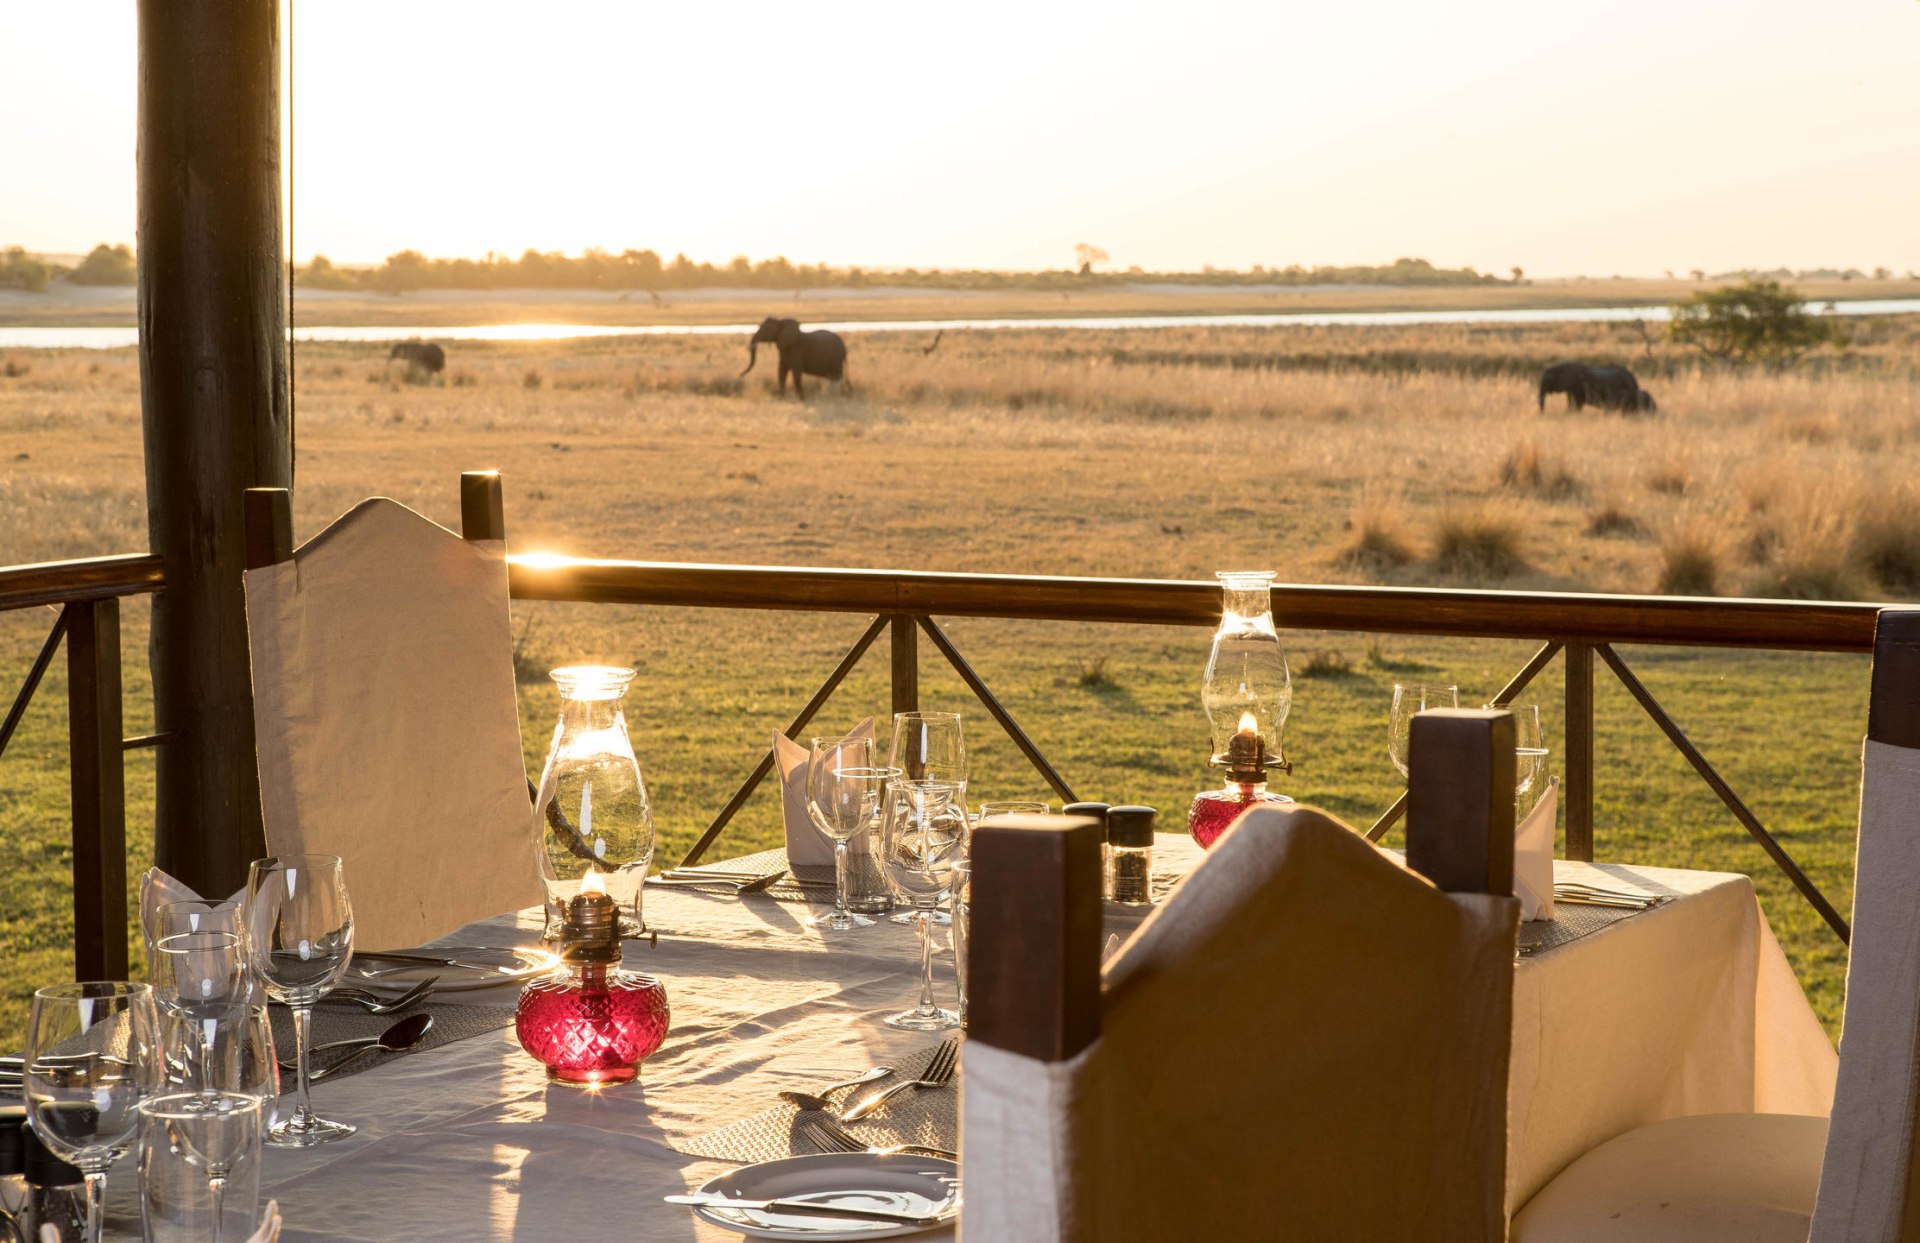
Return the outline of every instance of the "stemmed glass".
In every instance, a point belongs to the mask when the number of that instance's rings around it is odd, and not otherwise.
[[[978,815],[975,819],[976,824],[997,817],[1013,815],[1044,815],[1051,814],[1050,804],[1040,800],[1002,800],[982,802]]]
[[[1420,712],[1436,708],[1453,708],[1458,706],[1458,689],[1451,685],[1396,682],[1393,687],[1390,720],[1389,754],[1392,761],[1404,778],[1409,772],[1409,743],[1412,718]]]
[[[221,1013],[240,1007],[250,989],[241,938],[235,932],[197,931],[164,933],[155,940],[149,951],[149,974],[159,1006],[169,1023],[176,1020],[198,1034],[195,1047],[168,1051],[169,1057],[186,1056],[188,1065],[209,1061]]]
[[[221,1008],[208,1007],[194,1014],[174,1012],[162,1013],[162,1071],[169,1092],[238,1093],[260,1097],[269,1111],[280,1092],[280,1071],[267,1007],[236,1003]]]
[[[145,983],[87,982],[44,987],[33,995],[24,1061],[24,1088],[30,1123],[41,1142],[55,1155],[82,1170],[87,1193],[86,1241],[99,1243],[102,1236],[106,1176],[111,1163],[131,1148],[139,1126],[138,1105],[160,1083],[158,1017],[151,986]]]
[[[172,1094],[149,1098],[139,1107],[144,1124],[141,1146],[141,1169],[143,1188],[143,1223],[150,1239],[157,1235],[155,1217],[194,1217],[192,1202],[169,1203],[175,1191],[175,1181],[162,1166],[168,1159],[177,1159],[193,1169],[203,1171],[208,1192],[212,1243],[221,1243],[225,1226],[227,1181],[243,1161],[257,1165],[261,1142],[262,1101],[256,1096],[234,1092]]]
[[[964,790],[968,777],[967,756],[960,713],[948,712],[901,712],[894,715],[888,767],[900,769],[903,778],[910,782],[941,782],[958,784]]]
[[[850,841],[876,824],[886,783],[897,772],[874,765],[875,741],[870,737],[836,739],[813,738],[806,776],[807,807],[811,821],[834,842],[836,880],[835,909],[829,914],[812,918],[810,924],[835,931],[870,927],[874,921],[849,909]]]
[[[249,868],[247,907],[247,947],[252,968],[272,999],[291,1007],[295,1026],[298,1104],[292,1116],[272,1126],[265,1141],[271,1146],[302,1147],[333,1141],[355,1133],[355,1126],[315,1118],[310,1105],[309,1058],[312,1007],[341,980],[352,958],[353,922],[339,856],[293,853],[254,861]]]
[[[955,783],[897,780],[888,782],[882,829],[883,870],[898,900],[909,908],[918,925],[922,956],[922,989],[917,1007],[886,1017],[887,1026],[924,1032],[959,1026],[959,1015],[936,1006],[933,999],[933,914],[950,896],[957,864],[964,858],[968,828],[963,787]]]
[[[1548,752],[1545,742],[1540,708],[1535,704],[1509,705],[1516,727],[1516,818],[1522,818],[1530,808],[1525,798],[1546,776]]]

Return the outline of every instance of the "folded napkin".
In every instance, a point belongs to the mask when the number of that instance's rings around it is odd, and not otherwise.
[[[782,789],[786,847],[789,866],[834,866],[834,843],[813,824],[807,809],[806,772],[810,753],[807,747],[790,739],[781,731],[773,731],[772,745]],[[874,737],[874,719],[868,716],[845,736],[842,741]],[[852,854],[867,854],[865,835],[859,835],[849,844]]]
[[[204,899],[190,887],[156,867],[150,869],[141,877],[139,909],[144,940],[151,951],[155,940],[155,923],[159,908],[166,904],[180,902],[196,902],[205,904],[211,910],[242,906],[246,895],[245,887],[224,900]]]
[[[1554,861],[1557,803],[1559,778],[1549,779],[1547,788],[1533,809],[1516,828],[1514,873],[1515,891],[1521,902],[1523,921],[1545,921],[1554,918]]]

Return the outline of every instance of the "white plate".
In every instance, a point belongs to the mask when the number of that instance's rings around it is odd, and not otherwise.
[[[695,1192],[755,1200],[799,1200],[943,1219],[939,1225],[923,1227],[704,1206],[692,1210],[711,1223],[757,1238],[813,1241],[885,1239],[906,1236],[952,1224],[957,1218],[960,1202],[958,1165],[952,1161],[904,1154],[834,1153],[787,1158],[745,1166],[712,1179]]]
[[[520,984],[551,971],[558,962],[556,954],[544,949],[504,949],[446,951],[444,957],[459,958],[463,965],[452,967],[428,963],[404,963],[374,958],[354,958],[342,982],[349,986],[401,992],[428,978],[437,978],[435,994],[470,991]],[[431,946],[418,951],[423,954],[437,953]]]

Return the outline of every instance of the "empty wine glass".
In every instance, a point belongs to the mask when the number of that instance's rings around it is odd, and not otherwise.
[[[811,821],[834,842],[836,882],[834,911],[808,921],[818,927],[841,931],[872,926],[873,921],[849,909],[851,842],[861,833],[872,829],[877,819],[887,780],[897,773],[874,765],[875,741],[871,737],[833,739],[815,738],[812,742],[806,777],[807,807]]]
[[[257,1176],[261,1143],[262,1101],[254,1096],[231,1092],[197,1093],[159,1095],[142,1102],[141,1172],[143,1224],[150,1239],[169,1233],[168,1227],[198,1226],[202,1205],[179,1165],[204,1180],[206,1233],[194,1230],[192,1236],[221,1243],[229,1210],[234,1208],[243,1231],[249,1228],[254,1207],[251,1203],[228,1205],[228,1182],[244,1164]]]
[[[1526,796],[1538,785],[1543,783],[1547,769],[1548,750],[1546,746],[1540,708],[1535,704],[1509,705],[1514,718],[1516,733],[1516,817],[1522,816],[1531,808]]]
[[[1412,718],[1420,712],[1436,708],[1453,708],[1458,706],[1457,688],[1451,685],[1396,682],[1393,686],[1390,720],[1389,755],[1403,777],[1409,774],[1409,739]]]
[[[207,1007],[193,1013],[173,1012],[162,1014],[162,1067],[168,1092],[235,1092],[261,1098],[269,1108],[280,1093],[280,1074],[269,1014],[265,1006],[237,1003],[222,1008]]]
[[[139,1125],[138,1105],[160,1084],[158,1017],[151,986],[145,983],[89,982],[43,987],[33,995],[24,1060],[24,1089],[30,1125],[46,1149],[83,1172],[87,1195],[86,1243],[99,1243],[102,1236],[105,1186],[109,1166],[133,1145]]]
[[[960,1025],[959,1015],[936,1006],[933,999],[933,914],[950,896],[957,863],[964,857],[968,828],[963,787],[957,783],[919,782],[896,779],[888,782],[882,828],[882,867],[897,898],[916,918],[922,953],[922,990],[917,1007],[886,1017],[888,1026],[910,1030],[939,1030]]]
[[[354,922],[338,856],[292,854],[257,860],[250,866],[246,917],[249,960],[271,998],[291,1007],[295,1027],[298,1103],[292,1116],[273,1125],[265,1141],[271,1146],[306,1147],[353,1135],[355,1126],[315,1118],[310,1107],[309,1058],[312,1007],[341,980],[351,960]]]
[[[968,777],[967,758],[960,713],[948,712],[901,712],[894,715],[888,767],[900,769],[903,779],[912,782],[941,782],[958,784],[964,790]]]

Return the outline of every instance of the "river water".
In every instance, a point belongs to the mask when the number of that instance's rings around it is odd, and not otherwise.
[[[1512,309],[1028,318],[972,318],[812,322],[807,326],[845,333],[1075,329],[1108,330],[1213,327],[1275,327],[1336,325],[1519,324],[1594,322],[1666,321],[1667,307],[1522,308]],[[750,335],[757,325],[741,324],[628,326],[563,324],[520,324],[456,327],[422,326],[299,326],[294,334],[297,341],[334,342],[384,342],[423,337],[444,341],[542,341],[610,337]],[[123,348],[137,344],[138,330],[132,327],[0,327],[0,348]],[[1841,301],[1814,305],[1842,317],[1920,313],[1920,298]]]

